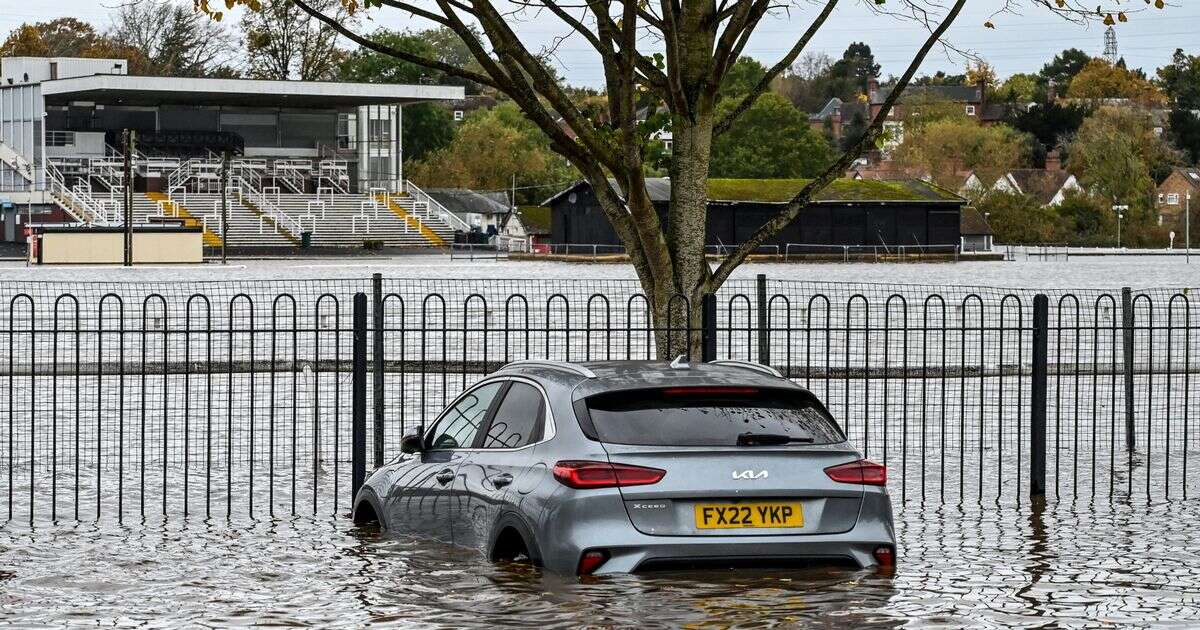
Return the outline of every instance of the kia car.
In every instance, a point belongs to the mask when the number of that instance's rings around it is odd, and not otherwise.
[[[384,528],[478,549],[494,560],[519,558],[558,572],[581,575],[706,567],[766,567],[843,562],[861,568],[895,564],[895,537],[885,467],[862,458],[819,399],[766,366],[733,361],[688,364],[681,358],[671,363],[642,361],[579,363],[524,361],[510,363],[466,390],[420,432],[403,437],[400,456],[374,471],[356,496],[353,514],[356,523],[377,523]]]

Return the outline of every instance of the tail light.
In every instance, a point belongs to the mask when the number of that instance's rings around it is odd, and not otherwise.
[[[591,550],[583,553],[580,559],[577,570],[577,575],[583,576],[591,574],[608,560],[609,556],[607,552],[602,550]]]
[[[895,551],[893,547],[889,546],[879,546],[874,550],[873,555],[876,561],[880,567],[886,568],[895,567]]]
[[[864,459],[831,467],[825,469],[826,474],[835,482],[843,483],[880,486],[886,485],[887,477],[885,466]]]
[[[561,483],[569,487],[579,489],[589,489],[646,485],[655,484],[665,476],[665,471],[660,469],[645,467],[594,461],[565,460],[557,462],[553,469],[553,475]]]

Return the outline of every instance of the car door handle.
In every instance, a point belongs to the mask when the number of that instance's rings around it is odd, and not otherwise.
[[[503,473],[492,477],[491,481],[494,487],[501,488],[511,484],[513,481],[513,477],[511,474]]]
[[[436,480],[443,485],[451,482],[455,477],[454,471],[450,469],[445,469],[438,473],[435,477]]]

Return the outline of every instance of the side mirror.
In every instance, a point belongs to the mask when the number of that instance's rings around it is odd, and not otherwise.
[[[403,437],[401,443],[401,449],[402,453],[410,454],[422,452],[423,448],[421,436],[417,434],[408,434]]]

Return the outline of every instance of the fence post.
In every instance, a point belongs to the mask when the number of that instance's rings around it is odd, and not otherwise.
[[[1030,497],[1044,497],[1046,485],[1046,459],[1047,447],[1046,436],[1048,365],[1048,297],[1044,294],[1038,294],[1034,296],[1033,309],[1033,343],[1030,432]]]
[[[769,324],[769,318],[767,292],[767,280],[765,274],[757,274],[756,280],[758,344],[758,360],[760,364],[770,365]]]
[[[351,506],[365,479],[366,447],[366,350],[367,326],[367,295],[359,291],[353,298],[352,403]]]
[[[1134,360],[1134,313],[1131,288],[1125,286],[1122,290],[1122,320],[1123,342],[1123,367],[1125,398],[1126,443],[1128,452],[1133,452],[1135,448],[1135,440],[1134,421],[1135,413],[1133,364]]]
[[[716,295],[706,293],[703,297],[702,306],[702,328],[701,333],[702,351],[701,362],[708,362],[716,359],[717,338],[716,323]]]
[[[384,392],[385,378],[384,321],[382,284],[382,274],[376,272],[372,277],[373,346],[373,424],[374,467],[378,468],[384,464],[384,413],[385,407]]]

